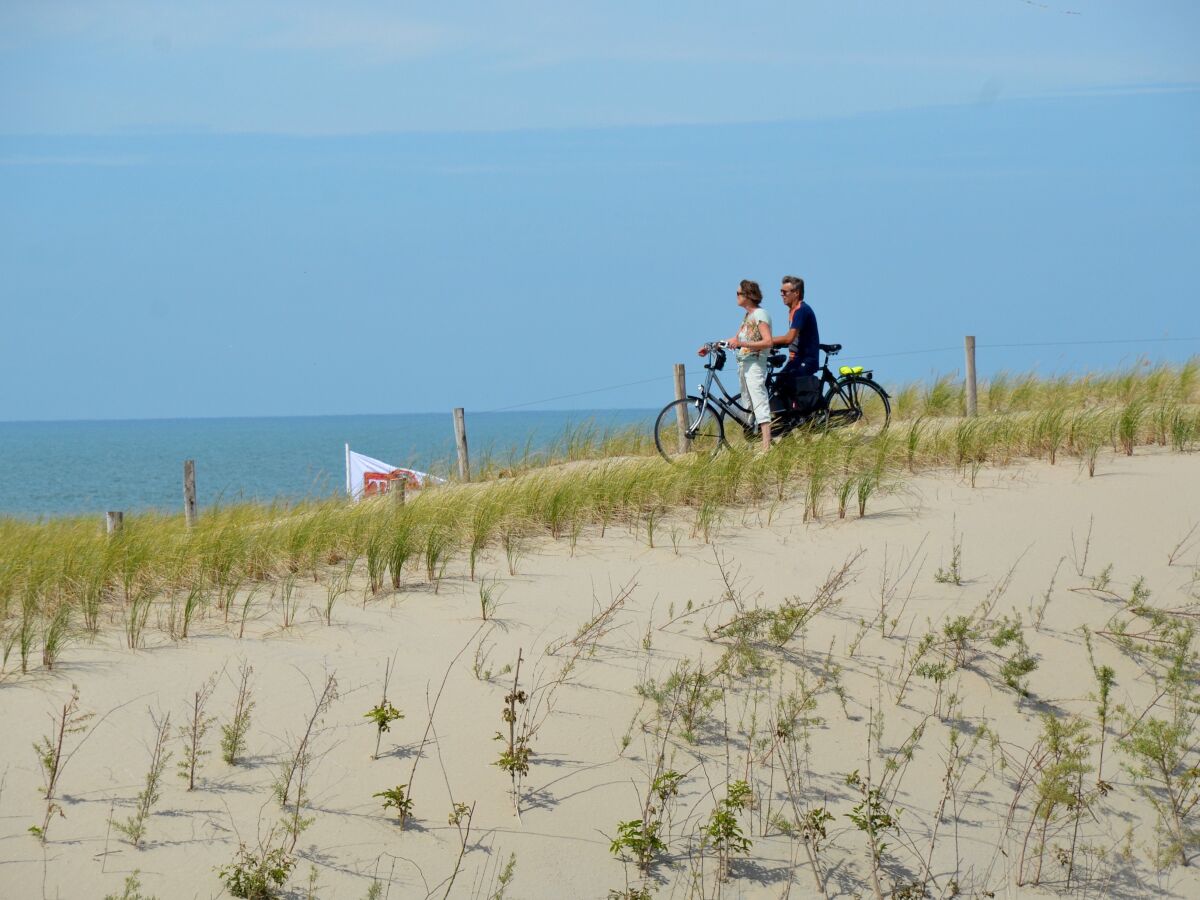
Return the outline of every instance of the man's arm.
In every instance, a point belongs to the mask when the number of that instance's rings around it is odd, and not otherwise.
[[[790,314],[790,327],[788,331],[782,335],[773,338],[773,346],[778,347],[784,347],[788,346],[796,339],[798,332],[798,319],[799,307]]]

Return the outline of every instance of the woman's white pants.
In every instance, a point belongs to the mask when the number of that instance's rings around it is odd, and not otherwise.
[[[765,382],[766,376],[766,362],[757,356],[739,360],[739,375],[743,399],[748,398],[753,409],[756,427],[771,422],[771,415]]]

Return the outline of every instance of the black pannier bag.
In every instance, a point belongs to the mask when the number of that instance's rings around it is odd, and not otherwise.
[[[820,376],[814,375],[801,375],[795,379],[795,392],[797,412],[801,414],[808,414],[818,407],[821,395],[822,382]]]

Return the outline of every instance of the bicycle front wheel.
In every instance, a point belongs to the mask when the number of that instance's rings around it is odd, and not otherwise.
[[[868,379],[856,377],[840,379],[829,394],[821,417],[823,425],[828,428],[851,427],[868,435],[882,433],[890,424],[890,404],[886,392],[876,383]]]
[[[713,456],[720,448],[725,440],[721,418],[713,407],[699,398],[690,396],[668,404],[657,417],[654,428],[655,444],[661,455],[669,462],[675,462],[685,458],[701,458]]]

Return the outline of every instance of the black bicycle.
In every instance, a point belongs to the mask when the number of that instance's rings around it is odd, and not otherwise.
[[[803,426],[815,430],[850,427],[869,436],[886,430],[890,421],[889,395],[873,378],[873,372],[858,366],[841,366],[836,377],[829,367],[829,359],[841,352],[841,344],[820,344],[826,356],[819,372],[821,390],[818,401],[809,409],[789,407],[781,401],[775,390],[778,369],[786,360],[784,353],[769,356],[767,386],[772,408],[772,437],[781,437]],[[758,440],[758,429],[752,410],[739,395],[728,392],[717,374],[725,366],[727,344],[724,340],[707,343],[706,377],[698,393],[669,403],[658,415],[654,429],[656,448],[669,461],[694,456],[712,456],[725,446],[727,425],[741,430],[747,440]],[[720,394],[713,392],[714,383]]]

